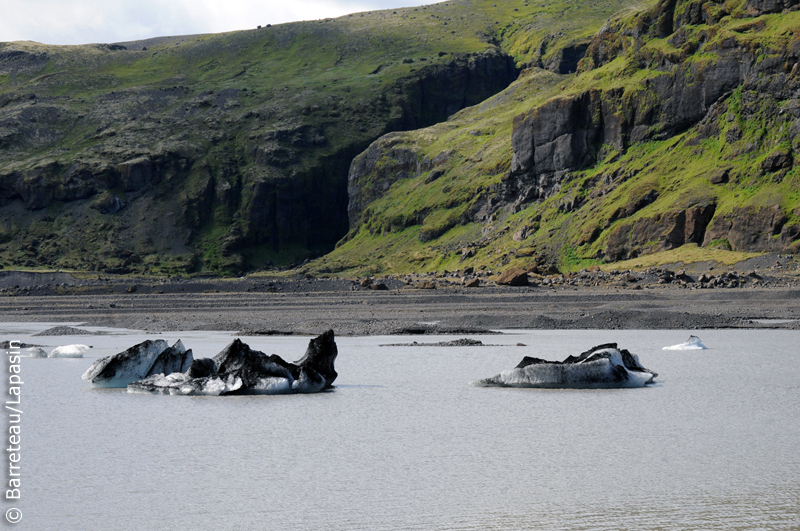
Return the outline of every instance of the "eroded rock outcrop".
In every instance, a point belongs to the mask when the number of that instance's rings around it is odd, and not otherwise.
[[[688,209],[671,211],[651,217],[641,218],[634,221],[617,226],[608,237],[604,257],[609,261],[624,260],[643,254],[673,249],[688,243],[702,244],[706,233],[706,229],[715,211],[715,204],[702,206],[696,206]]]
[[[747,0],[746,5],[748,13],[755,16],[770,13],[778,13],[784,10],[792,8],[800,5],[799,0]]]
[[[687,60],[706,40],[713,41],[713,32],[687,33],[687,24],[714,24],[728,12],[714,2],[663,0],[653,10],[629,19],[613,20],[595,36],[581,64],[582,71],[591,71],[632,50],[643,50],[629,62],[652,72],[637,86],[596,89],[556,98],[514,118],[512,141],[513,152],[512,167],[499,186],[495,210],[511,204],[514,211],[527,204],[544,200],[560,191],[562,185],[572,174],[604,159],[612,150],[624,154],[630,146],[645,141],[666,139],[697,126],[698,139],[719,136],[723,123],[735,121],[725,101],[734,91],[741,90],[745,113],[775,116],[795,106],[784,102],[796,100],[800,78],[788,71],[800,61],[800,44],[793,40],[789,45],[776,41],[769,46],[757,49],[735,35],[706,46],[709,59],[701,62]],[[667,207],[666,211],[613,226],[605,239],[604,249],[597,255],[607,260],[617,260],[678,247],[686,243],[704,244],[725,239],[733,250],[796,252],[800,231],[779,207],[761,208],[742,207],[717,214],[713,198],[698,197],[696,205]],[[775,173],[774,182],[779,182],[794,165],[794,154],[785,147],[767,155],[757,166],[763,176]],[[617,219],[627,217],[658,199],[658,190],[653,190],[631,209],[618,210],[604,226],[579,238],[579,245],[594,241]],[[798,6],[794,0],[751,0],[746,4],[752,15],[774,13]],[[659,54],[641,47],[651,37],[665,37],[680,52]],[[604,195],[633,175],[611,176],[599,184]],[[724,168],[707,178],[715,185],[730,182],[729,172]],[[734,143],[743,137],[736,124],[728,128],[725,140]],[[757,144],[742,142],[741,154],[758,150]],[[783,127],[797,127],[789,119]]]
[[[489,45],[482,53],[447,53],[425,60],[411,72],[373,79],[376,89],[362,92],[336,79],[315,79],[295,94],[280,86],[257,90],[176,85],[165,86],[143,74],[142,83],[112,91],[103,78],[104,68],[125,69],[122,57],[151,57],[154,52],[103,46],[91,51],[14,43],[0,45],[0,76],[10,77],[0,102],[0,245],[0,259],[14,265],[47,265],[117,273],[146,270],[166,262],[176,270],[242,271],[253,264],[247,260],[254,248],[303,259],[329,251],[348,230],[347,172],[353,158],[383,133],[431,125],[504,89],[518,75],[512,58]],[[93,87],[91,97],[53,93],[53,76],[69,77],[64,72],[43,75],[46,68],[56,69],[65,56],[86,76],[80,84]],[[189,70],[209,60],[209,48],[196,42],[175,42],[171,53],[183,57]],[[230,60],[236,62],[254,46],[260,51],[264,43],[247,35]],[[47,245],[31,244],[30,227],[36,223]],[[126,261],[117,255],[125,248],[150,261]],[[298,27],[270,29],[271,34],[288,30],[287,43],[297,38]],[[100,232],[108,242],[101,245],[89,236]],[[30,52],[25,48],[46,49],[52,53]],[[37,79],[28,85],[18,74]],[[78,149],[71,136],[80,134]],[[209,61],[207,67],[215,70],[217,61]],[[71,81],[60,81],[54,85],[69,86]],[[171,75],[157,73],[158,81]],[[83,247],[87,253],[71,253]]]
[[[703,244],[708,245],[716,241],[723,241],[727,243],[731,250],[742,251],[747,251],[755,249],[766,251],[789,252],[797,252],[800,248],[800,225],[786,225],[789,218],[779,205],[770,207],[752,208],[738,208],[714,218],[713,222],[705,234]]]
[[[632,144],[649,140],[667,138],[700,122],[714,103],[743,83],[747,75],[754,72],[755,57],[748,51],[737,49],[725,53],[715,62],[704,66],[701,73],[697,64],[680,64],[646,80],[643,89],[614,88],[603,90],[591,90],[578,95],[556,98],[514,119],[512,138],[513,155],[511,172],[503,184],[523,203],[547,198],[560,190],[560,184],[568,173],[582,169],[604,158],[610,149],[624,151]]]
[[[509,85],[517,77],[518,73],[510,56],[491,51],[470,56],[459,55],[445,65],[429,70],[425,78],[411,78],[400,83],[402,96],[394,101],[403,109],[403,118],[395,129],[402,130],[412,129],[445,120],[463,107],[476,104]],[[402,146],[402,134],[389,133],[374,142],[352,160],[348,175],[348,217],[351,228],[356,227],[366,206],[371,202],[386,193],[392,185],[399,180],[418,177],[430,171],[427,177],[433,181],[445,172],[436,173],[436,169],[447,162],[452,153],[444,151],[431,158],[420,157],[416,151]],[[421,222],[415,218],[410,223]]]

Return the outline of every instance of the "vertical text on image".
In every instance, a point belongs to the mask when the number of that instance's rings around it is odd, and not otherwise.
[[[8,358],[8,370],[9,378],[8,397],[5,404],[5,408],[8,413],[8,440],[9,444],[6,450],[8,454],[9,465],[8,472],[8,488],[5,492],[5,499],[10,500],[19,500],[21,496],[21,468],[19,464],[21,457],[21,391],[23,383],[21,376],[21,342],[12,340],[9,345]]]

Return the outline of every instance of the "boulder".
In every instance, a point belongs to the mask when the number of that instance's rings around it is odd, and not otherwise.
[[[496,281],[496,284],[514,286],[524,286],[528,285],[528,275],[526,271],[517,267],[513,267],[506,270],[500,274]]]
[[[493,377],[474,382],[473,385],[487,387],[554,388],[611,388],[642,387],[653,382],[657,374],[641,366],[637,356],[624,349],[618,349],[616,342],[597,346],[577,356],[570,356],[562,362],[552,361],[526,356],[515,368],[501,373]]]

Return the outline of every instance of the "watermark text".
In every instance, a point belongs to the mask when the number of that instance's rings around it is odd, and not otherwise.
[[[21,445],[21,436],[22,416],[21,401],[24,382],[22,378],[21,359],[21,343],[17,341],[10,341],[7,357],[8,369],[8,392],[4,407],[8,422],[8,445],[5,450],[8,456],[8,462],[7,489],[5,489],[5,500],[20,500],[22,485],[21,463],[22,458]],[[6,511],[5,516],[7,521],[14,524],[20,521],[23,516],[18,508],[11,508]]]

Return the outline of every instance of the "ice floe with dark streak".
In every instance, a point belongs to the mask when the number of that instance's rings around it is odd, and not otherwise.
[[[487,387],[546,388],[617,388],[640,387],[653,383],[656,373],[645,368],[641,365],[637,356],[624,349],[618,349],[615,342],[594,347],[578,356],[570,356],[562,362],[545,360],[526,356],[515,368],[473,383],[473,385]]]

